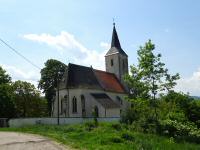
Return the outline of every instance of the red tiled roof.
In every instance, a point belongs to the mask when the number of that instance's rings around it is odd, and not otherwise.
[[[115,92],[124,93],[125,93],[125,89],[124,88],[120,82],[114,74],[103,71],[97,70],[94,69],[94,72],[99,82],[102,87],[103,88],[107,91]]]

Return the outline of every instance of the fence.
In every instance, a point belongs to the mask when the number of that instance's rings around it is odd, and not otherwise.
[[[0,127],[7,127],[8,125],[8,118],[0,118]]]
[[[8,123],[9,123],[9,127],[19,127],[27,125],[31,125],[42,124],[56,125],[57,123],[57,118],[18,118],[14,119],[10,119]],[[60,118],[59,121],[60,124],[78,124],[90,121],[93,121],[93,118]],[[98,118],[98,121],[101,122],[113,122],[113,121],[115,122],[120,120],[120,118],[116,117],[112,118]]]

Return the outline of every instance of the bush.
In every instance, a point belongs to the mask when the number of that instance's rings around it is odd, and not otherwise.
[[[113,143],[122,143],[123,140],[119,137],[115,136],[111,138],[110,137],[110,141]]]
[[[85,129],[88,131],[90,131],[97,127],[94,122],[87,122],[83,125],[85,125]]]
[[[122,114],[120,122],[123,123],[130,124],[134,123],[132,122],[138,119],[138,118],[135,111],[132,109],[128,109]]]
[[[126,133],[122,133],[121,137],[125,140],[129,141],[133,141],[134,140],[134,136],[131,134],[127,132]]]
[[[184,140],[190,142],[194,142],[199,144],[200,142],[200,131],[196,126],[194,123],[188,122],[183,123],[168,119],[168,120],[161,121],[161,134],[171,136],[169,137],[174,137],[177,141],[181,141]]]
[[[114,123],[110,126],[113,126],[111,127],[118,131],[120,131],[122,129],[121,124],[117,123]]]

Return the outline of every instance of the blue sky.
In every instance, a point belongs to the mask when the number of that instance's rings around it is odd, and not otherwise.
[[[150,38],[156,45],[156,52],[162,53],[162,60],[172,73],[180,72],[181,78],[175,90],[189,92],[193,95],[200,95],[200,59],[199,61],[200,51],[199,47],[200,39],[200,1],[196,0],[191,1],[187,0],[170,0],[166,1],[156,0],[149,1],[145,0],[103,0],[99,1],[95,0],[36,0],[32,1],[22,0],[0,0],[0,37],[11,45],[41,68],[43,67],[46,60],[52,58],[57,59],[67,64],[70,62],[89,66],[91,65],[96,68],[104,69],[104,53],[108,50],[111,38],[112,30],[112,18],[115,17],[116,26],[121,44],[123,48],[129,56],[129,64],[137,64],[137,51],[140,45],[142,45]],[[0,65],[7,70],[14,80],[26,80],[36,84],[40,77],[39,70],[30,65],[17,55],[2,44],[0,44]]]

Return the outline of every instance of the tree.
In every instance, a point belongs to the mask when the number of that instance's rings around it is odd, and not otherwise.
[[[45,94],[45,96],[48,102],[48,109],[49,115],[51,115],[52,103],[53,97],[55,96],[56,92],[55,88],[57,87],[57,82],[60,81],[65,71],[67,66],[63,63],[57,60],[51,59],[50,59],[45,63],[45,67],[41,70],[41,78],[39,82],[39,88],[42,89]]]
[[[7,73],[6,75],[6,71],[0,66],[0,84],[7,84],[11,83],[11,78]]]
[[[0,66],[0,118],[2,117],[9,118],[13,117],[15,113],[15,109],[13,101],[13,92],[10,84],[11,82],[11,78],[7,73],[6,75],[6,71]]]
[[[46,101],[45,99],[41,98],[40,93],[32,84],[25,81],[17,81],[12,84],[14,92],[14,102],[16,109],[16,113],[17,117],[38,117],[45,116],[47,108]]]
[[[13,101],[13,92],[12,87],[8,84],[0,84],[0,118],[11,118],[15,116],[15,109]]]
[[[155,109],[155,114],[157,114],[156,111],[156,102],[155,102],[157,94],[162,91],[171,91],[176,84],[176,80],[180,78],[178,73],[174,75],[170,75],[167,68],[165,68],[165,64],[161,62],[161,54],[157,54],[157,55],[154,54],[155,46],[156,45],[152,44],[151,40],[147,41],[144,46],[141,46],[137,53],[138,53],[138,65],[136,66],[131,66],[131,75],[127,75],[125,76],[125,80],[128,84],[130,87],[133,97],[138,98],[146,98],[144,99],[151,97],[152,105]]]

